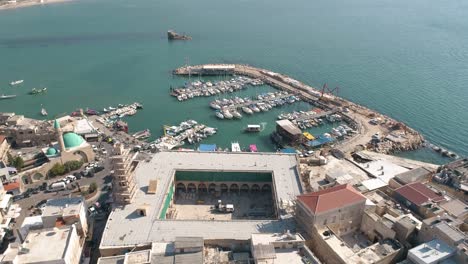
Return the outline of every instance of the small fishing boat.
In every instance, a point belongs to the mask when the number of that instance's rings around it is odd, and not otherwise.
[[[258,152],[257,147],[255,144],[251,144],[249,147],[250,152]]]
[[[241,150],[240,146],[238,142],[235,142],[231,143],[231,151],[234,152],[241,152]]]
[[[104,113],[108,113],[110,111],[108,109],[104,108],[103,107],[103,111]]]
[[[91,109],[87,109],[86,111],[86,115],[98,115],[99,114],[98,111]]]
[[[48,114],[45,108],[42,107],[40,112],[42,116],[47,116]]]
[[[116,110],[117,109],[111,106],[109,106],[108,109],[110,111]]]
[[[28,93],[32,95],[47,93],[45,92],[47,92],[47,88],[38,89],[34,88]]]
[[[146,139],[150,137],[151,135],[150,131],[149,129],[145,129],[145,130],[140,131],[133,134],[132,137],[134,137],[136,139]]]
[[[10,82],[10,85],[13,86],[20,84],[24,82],[24,80],[16,80],[18,81],[14,81]]]
[[[0,99],[11,99],[16,97],[16,95],[6,95],[2,94],[0,97]]]

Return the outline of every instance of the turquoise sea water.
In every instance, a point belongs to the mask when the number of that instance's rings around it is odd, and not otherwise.
[[[423,0],[406,1],[402,0],[318,0],[314,1],[300,0],[283,1],[273,0],[200,0],[196,1],[176,0],[170,1],[79,0],[67,3],[0,11],[0,93],[19,95],[16,99],[0,101],[0,111],[13,111],[38,118],[41,103],[47,108],[50,116],[60,115],[80,107],[100,109],[120,103],[142,102],[146,108],[128,121],[132,131],[150,128],[154,134],[160,134],[162,124],[176,124],[188,118],[219,128],[219,134],[207,140],[228,148],[231,141],[239,141],[243,148],[255,142],[261,150],[272,150],[267,133],[273,129],[276,116],[283,111],[308,109],[306,105],[295,105],[237,121],[218,121],[208,107],[209,98],[202,98],[180,103],[169,95],[169,87],[184,83],[186,79],[172,77],[171,70],[188,62],[192,64],[220,62],[246,63],[284,73],[318,88],[326,81],[330,87],[340,86],[340,95],[403,121],[423,133],[428,140],[463,155],[468,155],[468,21],[468,2],[461,0],[430,2]],[[247,123],[267,122],[267,129],[258,136],[240,133]],[[168,29],[185,32],[194,38],[188,42],[168,42],[165,35]],[[438,158],[426,150],[407,155],[414,157],[439,162]],[[33,87],[49,87],[48,95],[32,96],[26,94]],[[9,88],[8,82],[22,78],[26,81],[21,87]],[[254,95],[264,87],[250,89],[242,93]]]

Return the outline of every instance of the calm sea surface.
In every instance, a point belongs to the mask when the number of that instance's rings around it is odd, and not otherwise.
[[[262,152],[273,150],[268,138],[278,114],[284,111],[305,110],[309,107],[304,104],[297,104],[234,121],[219,121],[208,107],[208,102],[215,98],[200,98],[181,103],[169,96],[169,87],[183,84],[188,79],[172,77],[171,70],[186,63],[195,64],[221,62],[246,63],[284,73],[304,82],[317,87],[327,82],[330,87],[339,86],[341,96],[389,115],[408,124],[423,133],[429,141],[463,155],[468,155],[468,1],[386,0],[294,0],[288,1],[268,0],[173,0],[169,1],[153,0],[128,1],[124,0],[79,0],[72,2],[12,10],[0,11],[0,93],[19,95],[14,100],[0,100],[0,111],[12,111],[38,118],[42,103],[52,117],[68,113],[80,107],[99,109],[120,103],[143,102],[145,109],[127,120],[132,131],[150,128],[155,136],[162,133],[162,124],[176,124],[188,118],[219,128],[219,133],[207,141],[227,148],[232,141],[238,141],[243,148],[254,142]],[[168,42],[165,35],[168,29],[185,32],[194,38],[188,42]],[[266,123],[266,129],[259,135],[247,135],[240,132],[248,123]],[[440,158],[430,151],[424,150],[405,155],[434,162],[441,162]],[[48,87],[48,95],[32,96],[26,94],[33,87]],[[272,89],[267,87],[256,87],[234,95],[254,95]],[[7,83],[19,79],[26,80],[22,86],[10,88]],[[332,127],[321,127],[313,133],[327,132]]]

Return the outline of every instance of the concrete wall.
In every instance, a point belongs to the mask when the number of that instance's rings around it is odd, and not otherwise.
[[[330,248],[316,228],[313,228],[311,231],[312,235],[310,240],[308,240],[306,244],[320,260],[322,263],[345,264],[346,264],[332,248]]]
[[[147,244],[149,245],[145,245],[131,246],[133,245],[118,247],[100,247],[99,249],[101,257],[105,257],[123,255],[126,253],[132,251],[130,250],[137,251],[151,249],[151,244]]]
[[[360,228],[365,205],[365,201],[364,201],[341,208],[321,213],[316,215],[315,218],[314,225],[319,229],[323,228],[327,226],[331,228],[336,231],[339,235],[343,235],[351,232]]]
[[[83,244],[84,238],[82,241],[80,238],[77,232],[77,230],[75,226],[73,226],[69,239],[67,242],[68,244],[65,253],[64,259],[66,264],[79,264],[80,262],[82,252],[83,248]]]

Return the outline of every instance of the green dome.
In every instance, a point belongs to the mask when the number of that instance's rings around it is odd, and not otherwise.
[[[64,144],[66,149],[77,147],[81,145],[84,141],[84,139],[80,136],[74,133],[70,132],[63,135]]]
[[[54,156],[58,154],[56,153],[58,153],[56,149],[52,147],[51,147],[47,149],[46,154],[48,156]]]

